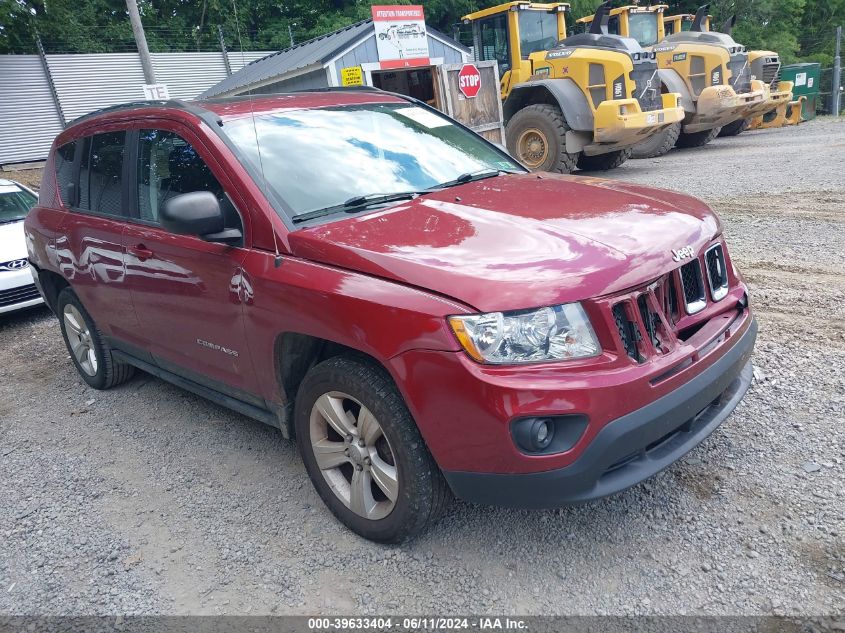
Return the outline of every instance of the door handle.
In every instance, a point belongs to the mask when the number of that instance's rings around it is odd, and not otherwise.
[[[138,245],[128,248],[128,252],[139,260],[144,261],[153,257],[154,253],[142,244],[138,244]]]

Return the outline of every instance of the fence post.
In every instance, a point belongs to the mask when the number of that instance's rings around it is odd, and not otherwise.
[[[40,37],[36,31],[35,35],[36,45],[46,79],[49,86],[52,98],[62,127],[66,127],[67,121],[63,111],[56,87],[47,61],[46,54]]]
[[[222,26],[218,24],[217,28],[220,46],[225,67],[227,76],[231,76],[232,72],[224,37]]]
[[[836,30],[836,39],[834,63],[833,70],[832,93],[832,115],[839,116],[841,109],[841,97],[842,93],[841,78],[841,48],[842,26],[838,26]]]

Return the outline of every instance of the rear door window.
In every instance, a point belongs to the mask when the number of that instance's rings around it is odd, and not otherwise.
[[[79,177],[80,189],[79,208],[101,214],[117,216],[123,215],[123,165],[125,150],[126,131],[119,131],[92,135],[85,139]]]

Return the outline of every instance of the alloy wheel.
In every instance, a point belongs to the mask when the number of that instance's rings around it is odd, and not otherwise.
[[[313,405],[309,423],[311,447],[318,467],[333,493],[355,514],[370,520],[378,520],[387,516],[394,509],[399,491],[399,481],[394,454],[380,424],[372,412],[354,398],[342,392],[333,391],[321,395]]]
[[[93,377],[97,374],[98,366],[97,353],[88,327],[79,310],[73,304],[66,304],[63,311],[63,318],[67,339],[73,354],[82,370],[89,376]]]

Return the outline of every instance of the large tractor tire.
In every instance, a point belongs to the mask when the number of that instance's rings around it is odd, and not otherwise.
[[[562,112],[558,107],[546,104],[535,104],[524,108],[513,115],[506,127],[506,139],[509,152],[532,171],[543,171],[563,173],[571,173],[576,167],[578,155],[566,153],[566,132],[570,129]]]
[[[577,167],[582,170],[589,171],[604,171],[616,168],[625,162],[631,155],[631,148],[623,149],[603,154],[592,156],[588,156],[582,153],[577,160]]]
[[[747,130],[751,123],[751,119],[740,119],[722,127],[718,137],[730,137],[738,135]]]
[[[679,122],[668,126],[663,130],[653,135],[632,148],[632,157],[636,159],[651,158],[662,156],[668,153],[675,145],[681,133],[681,123]]]
[[[692,148],[701,147],[707,144],[713,140],[720,134],[721,127],[694,133],[681,133],[676,143],[676,147],[681,148]]]

